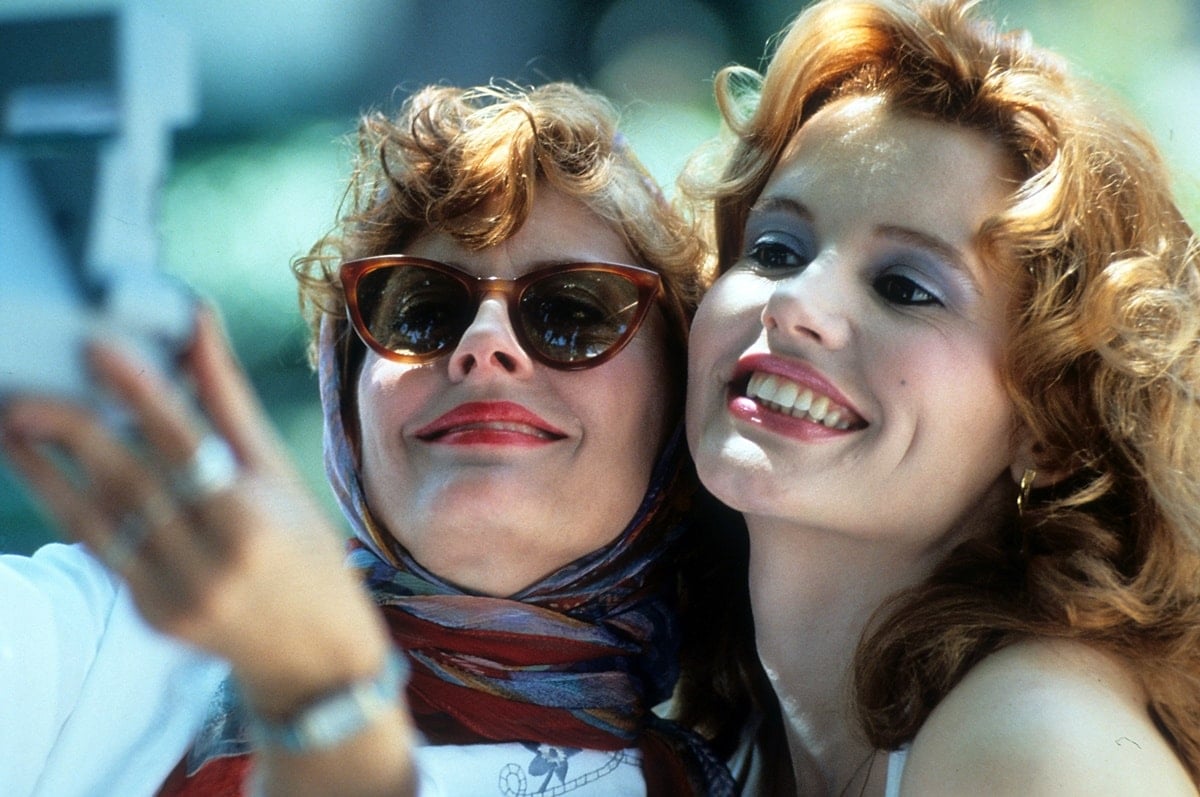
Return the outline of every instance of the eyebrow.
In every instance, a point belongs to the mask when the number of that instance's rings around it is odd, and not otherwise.
[[[813,220],[813,216],[806,206],[788,197],[763,197],[749,209],[749,214],[758,214],[770,212],[785,212],[799,216],[809,221]]]
[[[951,267],[965,275],[978,289],[978,283],[975,273],[968,264],[968,259],[961,250],[936,236],[910,228],[893,225],[880,225],[875,228],[875,233],[921,248],[928,249]]]

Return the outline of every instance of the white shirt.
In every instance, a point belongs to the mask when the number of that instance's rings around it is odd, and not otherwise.
[[[614,751],[574,750],[541,744],[536,751],[518,743],[496,743],[461,746],[422,746],[415,750],[419,785],[418,797],[522,797],[528,795],[569,795],[573,797],[645,797],[646,791],[641,765],[641,752],[636,749]]]
[[[227,666],[155,631],[140,618],[127,587],[78,545],[49,544],[30,557],[0,554],[0,792],[6,797],[151,797],[189,749],[221,681],[229,674]],[[641,797],[646,794],[638,749],[609,752],[507,743],[417,748],[420,797],[503,797],[569,791],[573,797]]]
[[[152,796],[187,749],[208,708],[209,699],[229,670],[225,665],[153,630],[141,619],[124,584],[93,559],[80,545],[47,544],[31,557],[0,554],[0,784],[7,797],[93,797],[97,795]]]

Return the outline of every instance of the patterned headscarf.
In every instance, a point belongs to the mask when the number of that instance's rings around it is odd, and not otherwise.
[[[372,516],[365,498],[343,412],[343,390],[352,390],[341,370],[342,336],[350,334],[345,321],[326,316],[320,328],[318,369],[325,420],[324,444],[327,475],[353,531],[348,564],[364,574],[365,584],[383,612],[393,638],[413,667],[406,697],[420,731],[429,744],[522,742],[607,750],[640,747],[649,795],[732,794],[729,772],[696,734],[653,714],[652,707],[668,699],[678,675],[680,629],[676,601],[676,558],[686,539],[688,509],[696,485],[678,428],[655,466],[646,495],[630,523],[615,540],[505,599],[468,593],[420,566]],[[200,783],[212,785],[223,760],[245,772],[245,746],[236,708],[228,699],[188,759],[195,788],[164,793],[201,794]]]

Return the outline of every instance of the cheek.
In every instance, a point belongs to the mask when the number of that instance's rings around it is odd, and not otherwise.
[[[356,433],[357,441],[353,447],[361,480],[369,495],[373,492],[374,481],[379,477],[382,464],[380,445],[383,439],[382,431],[384,424],[379,415],[380,403],[372,390],[368,389],[361,382],[358,393]]]
[[[422,389],[420,376],[411,367],[385,361],[376,357],[369,357],[360,370],[356,385],[356,447],[360,464],[364,466],[373,448],[377,449],[399,431],[410,408],[418,405],[430,389]]]
[[[689,342],[686,404],[688,439],[695,455],[705,426],[720,414],[725,399],[726,381],[732,374],[739,356],[750,347],[762,333],[761,315],[767,296],[758,281],[747,279],[737,274],[727,274],[718,280],[704,297],[693,320]]]
[[[740,341],[747,336],[739,333],[743,330],[754,330],[760,326],[758,319],[761,315],[762,305],[747,300],[754,295],[750,290],[737,291],[739,282],[735,277],[724,276],[712,287],[699,306],[692,322],[689,343],[688,369],[689,385],[696,380],[703,380],[706,372],[712,369],[723,354],[735,354]],[[733,301],[740,295],[741,301]]]
[[[737,314],[739,308],[730,300],[736,293],[737,281],[735,277],[727,275],[720,278],[707,292],[696,310],[691,327],[690,343],[693,347],[698,343],[703,346],[710,343],[714,329],[724,320],[728,320]]]
[[[635,341],[636,349],[631,345],[630,357],[619,362],[620,367],[611,375],[598,374],[602,379],[583,398],[595,402],[602,395],[607,427],[612,430],[614,440],[621,440],[616,456],[624,458],[635,457],[638,464],[648,470],[672,431],[682,409],[682,370],[679,364],[670,362],[663,337],[653,333],[644,341]]]
[[[927,345],[893,353],[886,377],[897,393],[919,404],[918,412],[927,428],[942,429],[950,445],[989,450],[993,455],[1007,452],[1012,423],[1013,407],[1001,380],[999,362],[995,353],[988,347],[955,347]]]
[[[731,328],[742,331],[755,327],[761,327],[763,311],[777,287],[776,281],[742,270],[727,273],[718,279],[705,295],[698,308],[693,326],[693,335],[697,334],[697,327],[706,345],[711,345],[714,340],[729,340]]]
[[[371,368],[364,364],[360,371],[356,386],[355,412],[357,421],[356,430],[358,439],[356,447],[361,450],[363,442],[376,439],[379,426],[378,412],[382,404],[379,400],[379,382],[374,376]]]

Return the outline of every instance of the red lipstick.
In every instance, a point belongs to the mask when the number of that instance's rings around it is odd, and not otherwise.
[[[515,402],[498,401],[494,402],[469,402],[458,406],[416,431],[415,436],[425,442],[452,445],[487,445],[532,446],[548,444],[564,438],[566,434],[535,413]]]

